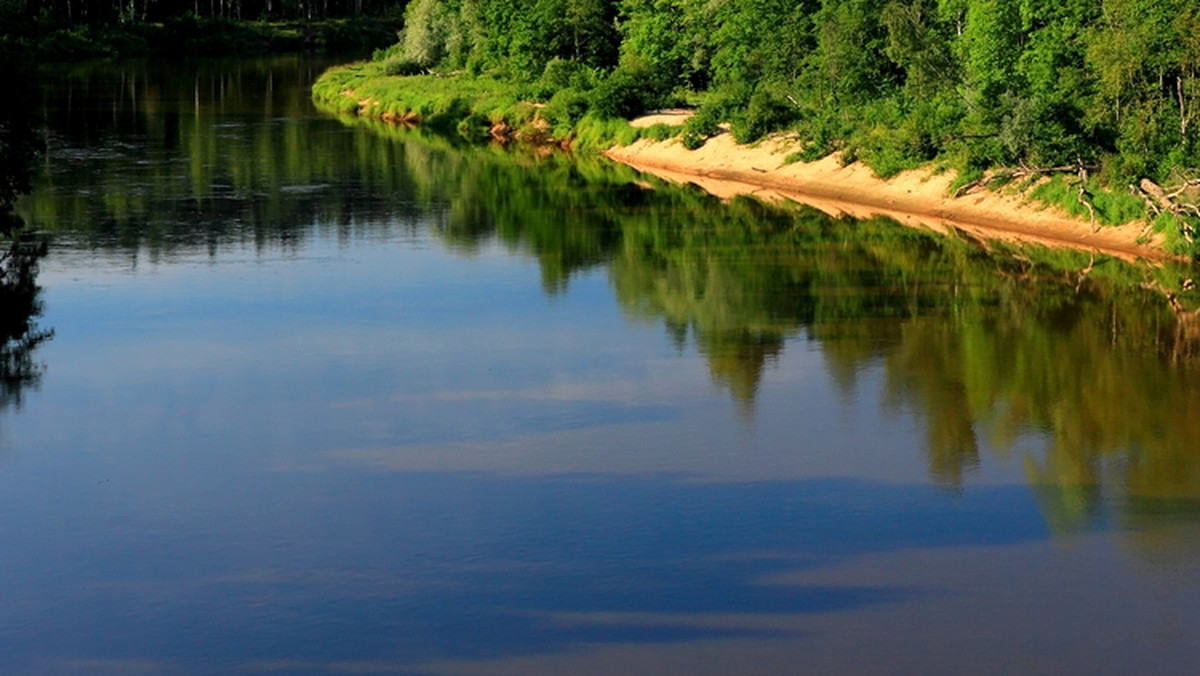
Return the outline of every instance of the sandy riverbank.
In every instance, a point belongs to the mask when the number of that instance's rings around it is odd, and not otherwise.
[[[1124,258],[1159,260],[1169,258],[1158,241],[1138,242],[1145,234],[1145,224],[1129,224],[1117,227],[1104,226],[1095,232],[1090,224],[1051,208],[1039,208],[1015,196],[979,189],[956,199],[947,195],[953,176],[925,171],[910,171],[884,181],[859,162],[843,166],[836,156],[809,163],[785,163],[785,158],[798,149],[794,142],[778,139],[747,146],[737,145],[727,132],[709,139],[701,148],[690,152],[676,139],[657,142],[646,139],[605,152],[611,158],[676,183],[692,183],[721,198],[750,194],[769,200],[791,200],[810,205],[834,215],[847,214],[861,219],[882,214],[907,225],[944,232],[951,227],[981,239],[1013,241],[1088,250]],[[686,114],[673,111],[633,121],[639,127],[659,122],[681,124]]]

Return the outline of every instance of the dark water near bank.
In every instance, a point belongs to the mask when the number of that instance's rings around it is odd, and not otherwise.
[[[40,272],[41,327],[55,332],[33,352],[41,375],[23,380],[0,412],[0,672],[7,674],[549,674],[1192,673],[1200,653],[1200,324],[1180,286],[1190,269],[1137,267],[1078,253],[1005,250],[874,221],[858,223],[668,187],[606,162],[466,146],[408,131],[328,119],[311,108],[306,87],[325,64],[287,58],[268,62],[109,65],[47,72],[39,101],[51,133],[37,189],[18,211],[53,240]]]

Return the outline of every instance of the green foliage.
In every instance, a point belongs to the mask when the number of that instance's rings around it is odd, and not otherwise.
[[[1195,246],[1184,237],[1180,218],[1167,212],[1162,212],[1152,222],[1152,227],[1154,232],[1163,236],[1165,240],[1164,245],[1167,251],[1181,255],[1186,255],[1195,260],[1196,255]]]
[[[730,117],[731,133],[736,141],[743,144],[757,141],[769,133],[783,128],[797,118],[797,111],[784,99],[761,90],[751,95],[746,106],[736,109]]]
[[[546,104],[541,114],[557,139],[575,135],[584,118],[627,118],[698,95],[705,100],[680,134],[685,147],[698,148],[726,122],[734,139],[747,144],[778,130],[794,129],[804,146],[795,157],[812,160],[840,150],[845,161],[861,159],[884,177],[931,161],[967,176],[1002,165],[1055,166],[1083,162],[1100,166],[1092,175],[1104,185],[1125,185],[1145,176],[1163,184],[1168,176],[1196,177],[1200,168],[1200,7],[1189,0],[1147,4],[1144,0],[1067,0],[1057,3],[1004,0],[752,0],[729,2],[697,0],[414,0],[408,6],[401,44],[375,55],[390,75],[466,68],[471,75],[517,84],[517,97]],[[1115,221],[1131,209],[1107,202],[1097,187],[1097,209]],[[389,112],[400,105],[375,96]]]
[[[636,57],[628,57],[593,89],[591,97],[591,109],[601,117],[611,117],[632,118],[646,111],[670,105],[674,102],[671,83],[647,61]]]
[[[541,113],[554,129],[569,130],[587,114],[590,106],[590,96],[573,88],[565,88],[555,93]]]
[[[421,74],[425,72],[425,67],[419,62],[410,58],[403,54],[398,54],[389,57],[382,61],[382,74],[390,76],[408,76]]]
[[[719,126],[725,109],[721,101],[711,100],[700,107],[694,113],[683,125],[682,142],[687,149],[694,150],[702,146],[708,138],[717,134],[720,130]]]
[[[475,114],[497,121],[503,121],[514,129],[529,124],[534,118],[533,107],[520,100],[518,85],[488,77],[419,75],[404,77],[388,77],[383,74],[388,62],[371,62],[328,70],[313,86],[313,99],[320,106],[342,114],[356,112],[377,117],[400,118],[415,118],[448,130],[456,130],[460,122]]]
[[[641,130],[640,137],[656,141],[663,141],[673,136],[682,129],[682,126],[673,126],[662,123],[657,123]]]
[[[625,59],[634,57],[644,60],[672,87],[700,84],[697,80],[706,78],[698,63],[702,59],[703,35],[696,23],[699,17],[694,9],[695,3],[684,0],[624,0],[619,3],[620,19],[619,28],[621,36],[620,53]]]
[[[704,145],[708,137],[702,135],[692,130],[685,129],[681,136],[682,145],[689,150],[696,150]]]
[[[551,96],[556,92],[571,87],[583,69],[582,65],[572,61],[556,57],[547,62],[540,81]]]
[[[587,92],[593,89],[604,76],[596,69],[576,61],[555,57],[546,64],[541,77],[525,89],[526,94],[531,100],[545,101],[554,97],[556,93],[569,89],[581,92]]]
[[[465,35],[459,18],[452,5],[441,0],[414,0],[407,7],[405,14],[405,24],[400,36],[404,58],[426,69],[446,61],[451,65],[458,65],[465,60]]]
[[[1093,206],[1097,222],[1103,225],[1118,225],[1144,218],[1146,214],[1145,203],[1127,190],[1119,191],[1104,189],[1092,180],[1085,187],[1085,197]],[[1042,182],[1031,192],[1030,197],[1042,203],[1055,206],[1074,216],[1085,219],[1089,217],[1089,210],[1080,202],[1078,178],[1056,175]]]
[[[130,21],[111,23],[96,21],[59,23],[51,20],[18,22],[11,24],[0,21],[0,55],[9,50],[35,54],[39,59],[60,60],[158,55],[181,58],[241,56],[306,51],[364,53],[395,41],[394,23],[376,19],[356,18],[327,18],[317,21],[293,22],[242,21],[220,16],[196,16],[189,12],[167,17],[162,22]]]
[[[574,147],[584,151],[598,151],[616,145],[629,145],[638,139],[638,129],[631,126],[625,120],[614,118],[604,118],[592,115],[588,115],[582,119],[577,126]]]
[[[948,189],[951,194],[956,193],[959,188],[978,180],[984,178],[984,171],[979,168],[972,169],[958,172]]]
[[[404,53],[404,42],[396,42],[386,47],[374,50],[372,54],[371,60],[377,62],[383,62],[396,57],[402,57]]]

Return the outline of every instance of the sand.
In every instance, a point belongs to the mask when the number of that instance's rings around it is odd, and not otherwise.
[[[678,138],[659,142],[646,139],[607,151],[608,157],[673,182],[694,184],[721,199],[750,194],[769,201],[788,200],[806,204],[831,214],[867,218],[881,214],[907,225],[943,232],[955,229],[985,241],[996,240],[1086,250],[1127,259],[1161,260],[1174,258],[1163,250],[1160,239],[1148,239],[1144,222],[1093,229],[1090,223],[1053,208],[1040,208],[1017,195],[979,189],[957,198],[949,197],[948,189],[954,177],[949,171],[937,174],[930,170],[909,171],[887,180],[878,179],[869,167],[857,162],[843,166],[837,155],[813,162],[784,163],[787,156],[800,148],[795,140],[777,137],[749,146],[736,144],[729,133],[723,131],[692,152],[683,147]],[[644,127],[660,122],[678,126],[686,119],[687,111],[664,111],[632,121],[633,126]]]

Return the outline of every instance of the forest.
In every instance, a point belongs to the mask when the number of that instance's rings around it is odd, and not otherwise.
[[[373,33],[357,45],[396,44],[376,54],[382,73],[487,76],[516,87],[517,99],[547,104],[543,116],[553,124],[575,125],[583,118],[627,117],[648,109],[684,103],[700,106],[683,139],[696,146],[727,120],[738,141],[752,141],[773,130],[792,129],[806,142],[805,159],[842,151],[850,159],[862,159],[884,176],[934,159],[960,170],[969,179],[992,167],[1070,168],[1097,176],[1103,184],[1123,186],[1145,177],[1167,186],[1196,177],[1200,159],[1196,119],[1200,109],[1200,5],[1190,0],[1067,0],[1063,3],[1027,0],[414,0],[0,0],[0,41],[35,40],[41,44],[93,38],[103,30],[119,29],[135,44],[153,29],[159,43],[204,52],[204,34],[257,22],[355,21],[325,31],[317,42],[354,45],[357,33]],[[304,31],[285,47],[313,47],[313,33]]]
[[[577,129],[581,120],[628,117],[646,110],[681,104],[699,106],[683,131],[683,142],[697,147],[725,121],[739,142],[751,142],[772,131],[791,130],[805,145],[798,159],[814,159],[840,150],[847,160],[861,159],[883,176],[932,161],[959,171],[963,181],[979,179],[985,170],[1006,167],[1009,178],[1063,172],[1088,189],[1093,183],[1115,188],[1151,215],[1171,211],[1180,216],[1196,211],[1187,198],[1164,203],[1156,197],[1185,195],[1200,165],[1196,118],[1200,108],[1200,5],[1190,0],[1068,0],[1059,3],[1030,0],[436,0],[413,0],[406,8],[401,39],[358,73],[438,77],[428,88],[453,89],[451,74],[461,81],[484,78],[514,87],[511,99],[546,104],[535,114],[560,130]],[[1166,193],[1144,192],[1138,185],[1143,178],[1165,186]],[[398,95],[402,98],[422,88],[415,79]]]
[[[76,26],[97,26],[117,24],[162,23],[186,17],[251,21],[266,21],[307,20],[368,15],[400,14],[405,5],[388,0],[0,0],[0,31],[9,34],[19,33],[19,28],[68,28]]]
[[[9,61],[30,57],[57,60],[156,55],[184,58],[239,55],[299,51],[367,52],[395,41],[397,29],[402,25],[403,4],[380,0],[0,0],[0,60]]]

